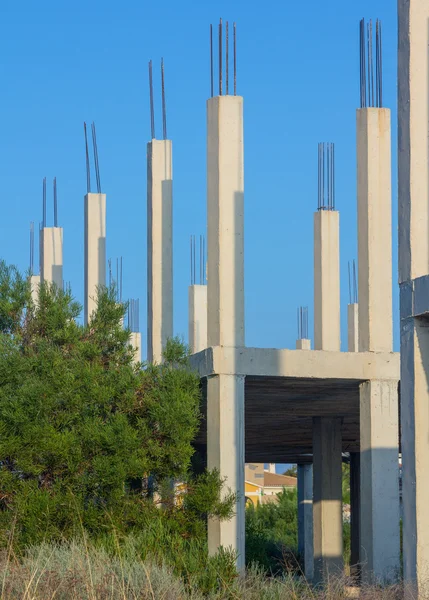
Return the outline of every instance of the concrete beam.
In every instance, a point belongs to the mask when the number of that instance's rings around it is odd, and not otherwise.
[[[54,284],[61,289],[63,288],[63,228],[57,227],[43,227],[40,232],[40,279],[48,284]]]
[[[340,285],[339,262],[339,211],[321,210],[314,214],[314,346],[315,350],[339,351],[341,346],[340,333]]]
[[[298,464],[297,472],[298,484],[298,552],[302,559],[305,576],[309,581],[313,579],[314,573],[313,538],[313,464]]]
[[[285,350],[254,348],[235,348],[213,347],[191,356],[191,366],[203,377],[215,374],[237,374],[254,376],[333,379],[345,379],[365,381],[372,379],[383,379],[399,381],[400,361],[398,353],[360,353],[315,351],[307,352],[300,350]]]
[[[359,327],[358,304],[354,303],[348,305],[347,315],[348,319],[348,352],[358,352],[359,348],[358,346],[359,338]]]
[[[240,347],[245,345],[244,308],[244,174],[243,151],[243,98],[239,96],[221,96],[212,98],[207,101],[207,206],[208,242],[208,346],[219,346]]]
[[[358,203],[358,278],[359,300],[359,351],[393,351],[392,315],[392,241],[391,218],[391,157],[390,110],[385,108],[366,108],[357,110],[357,181]]]
[[[172,210],[173,203],[172,194],[172,140],[153,140],[147,146],[147,241],[148,245],[147,254],[148,298],[147,304],[148,310],[147,326],[148,330],[148,347],[147,354],[148,362],[162,363],[162,354],[168,339],[173,336],[173,254],[172,247],[173,233]]]
[[[360,415],[361,449],[360,469],[361,501],[360,533],[361,539],[360,557],[363,581],[381,583],[393,581],[399,576],[399,451],[398,406],[398,386],[392,381],[368,381],[360,385]]]
[[[188,298],[189,316],[189,346],[192,353],[199,352],[207,348],[207,285],[195,285],[197,284],[189,286]]]
[[[88,193],[84,199],[84,279],[84,321],[86,325],[97,307],[98,287],[106,285],[106,194]]]
[[[315,417],[313,421],[313,457],[314,463],[313,486],[314,567],[314,583],[320,583],[333,576],[342,576],[343,567],[342,510],[342,458],[341,419],[335,418],[323,418]]]

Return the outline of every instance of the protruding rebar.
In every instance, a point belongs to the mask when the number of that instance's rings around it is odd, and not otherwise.
[[[46,176],[43,180],[43,193],[42,191],[43,197],[43,212],[42,223],[42,227],[45,228],[47,223],[47,205],[46,207],[47,201],[46,178]]]
[[[234,96],[236,96],[236,76],[237,72],[236,51],[236,24],[234,21],[233,26],[233,66],[234,86]]]
[[[87,193],[89,194],[91,191],[90,169],[90,164],[89,153],[88,144],[87,127],[85,121],[84,124],[84,128],[85,144],[86,160],[86,164],[87,186]]]
[[[349,304],[354,304],[358,303],[358,290],[357,281],[356,264],[354,259],[348,262],[348,274],[349,296]]]
[[[222,91],[222,74],[223,70],[222,57],[222,19],[220,19],[219,26],[219,95],[221,96],[223,92]]]
[[[34,269],[34,222],[30,222],[30,262],[29,267],[30,271],[30,275],[33,275]]]
[[[297,310],[297,321],[298,335],[298,339],[308,339],[308,334],[309,330],[308,325],[308,306],[300,306]]]
[[[226,95],[229,95],[229,24],[227,20],[226,23],[225,39],[226,47],[225,52],[226,70]]]
[[[318,210],[335,210],[335,160],[334,143],[318,143]]]
[[[214,95],[214,75],[213,54],[213,27],[211,23],[210,26],[210,71],[211,97],[215,96]]]
[[[56,176],[53,181],[53,190],[54,210],[54,227],[58,227],[58,215],[57,196],[57,185]]]
[[[151,139],[155,139],[155,123],[154,108],[153,85],[152,64],[152,60],[150,60],[148,65],[149,71],[149,79],[150,101],[150,106],[151,128]]]
[[[164,62],[162,57],[161,59],[161,72],[162,94],[162,109],[163,131],[163,139],[166,140],[167,138],[167,129],[166,106],[165,91],[164,68]]]
[[[93,147],[94,157],[94,164],[96,177],[97,193],[101,194],[101,185],[100,174],[98,154],[98,148],[97,143],[95,123],[93,122],[91,126],[92,130]]]
[[[381,108],[383,105],[382,90],[383,86],[382,77],[382,44],[381,21],[377,19],[375,30],[375,69],[374,66],[374,48],[373,43],[374,37],[372,19],[367,23],[365,28],[365,20],[361,19],[359,27],[360,57],[360,108],[373,107]]]
[[[121,255],[120,260],[120,272],[119,291],[120,295],[119,299],[121,303],[122,302],[123,294],[123,258]]]
[[[108,265],[109,283],[109,289],[111,289],[112,285],[112,262],[110,258],[108,260]]]

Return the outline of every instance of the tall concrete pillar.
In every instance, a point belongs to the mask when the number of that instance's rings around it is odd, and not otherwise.
[[[50,284],[55,284],[59,289],[63,289],[63,228],[59,227],[42,227],[40,231],[40,275],[41,281]]]
[[[403,524],[403,547],[404,577],[408,585],[416,584],[419,589],[427,589],[429,569],[429,444],[429,331],[426,318],[414,315],[412,291],[415,279],[429,275],[429,135],[428,131],[429,111],[429,65],[428,44],[429,3],[424,0],[398,0],[399,33],[398,38],[398,165],[399,185],[398,198],[400,303],[401,307],[401,423]]]
[[[97,306],[97,294],[98,286],[106,286],[106,194],[96,193],[87,193],[84,199],[84,276],[85,280],[84,293],[84,321],[87,325],[91,317]]]
[[[315,350],[339,351],[341,346],[340,333],[340,290],[339,247],[339,212],[332,210],[320,210],[314,214],[314,346]]]
[[[148,344],[147,357],[149,362],[161,363],[162,359],[162,354],[168,339],[173,336],[173,281],[172,218],[172,140],[153,140],[147,144],[147,263],[148,288],[147,309]]]
[[[392,253],[391,230],[391,161],[390,110],[385,108],[365,108],[357,110],[357,175],[358,209],[358,274],[359,296],[359,351],[393,352],[392,318]],[[362,384],[360,396],[361,480],[361,516],[360,520],[362,577],[366,580],[390,580],[397,576],[399,568],[399,461],[398,398],[396,384],[373,381]]]
[[[207,285],[193,285],[189,286],[188,301],[189,299],[189,346],[192,353],[199,352],[207,348]]]
[[[309,580],[313,580],[314,572],[313,528],[313,464],[303,464],[298,466],[297,472],[298,482],[298,553],[302,558],[305,577]]]
[[[141,333],[139,332],[131,332],[130,337],[129,343],[135,351],[133,362],[136,364],[141,362]]]
[[[319,583],[331,576],[341,576],[343,568],[342,507],[342,451],[341,418],[315,417],[313,421],[313,463],[314,467],[313,478],[314,558],[314,582]]]
[[[359,326],[358,307],[358,303],[353,303],[348,305],[348,309],[347,313],[348,319],[348,352],[357,352],[359,348],[358,346],[359,334]]]
[[[341,419],[313,418],[313,506],[314,550],[314,577],[316,582],[321,582],[325,577],[340,575],[343,567],[342,547],[342,452]],[[339,351],[341,346],[340,333],[340,286],[339,263],[339,211],[321,209],[314,216],[314,346],[316,350]]]
[[[39,297],[40,275],[31,275],[30,278],[30,285],[31,295],[32,301],[35,306],[37,306]]]
[[[392,240],[391,217],[391,155],[390,110],[386,108],[365,108],[357,110],[357,193],[358,215],[358,278],[359,300],[359,351],[380,351],[391,352],[393,348],[392,317]]]
[[[360,574],[360,476],[360,452],[350,452],[350,499],[351,521],[350,526],[351,532],[351,554],[350,558],[351,574],[354,578],[359,578]],[[358,323],[359,319],[358,312],[358,303],[353,303],[348,305],[348,352],[358,352],[358,344],[359,334]]]
[[[360,527],[361,542],[360,557],[362,569],[362,578],[366,581],[384,582],[393,580],[399,576],[399,505],[398,400],[397,382],[387,381],[367,381],[360,385],[360,417],[361,447],[360,470],[361,504]]]
[[[207,103],[207,211],[208,233],[208,297],[207,312],[208,346],[243,347],[245,343],[244,334],[244,167],[243,158],[243,98],[239,96],[217,96],[209,99]],[[219,546],[230,546],[238,552],[238,569],[244,568],[245,551],[244,544],[245,505],[244,470],[244,377],[237,375],[221,375],[208,378],[207,390],[208,456],[208,468],[219,467],[221,477],[226,477],[226,485],[239,494],[234,517],[229,521],[221,522],[214,520],[210,521],[208,531],[209,552],[214,553]],[[230,372],[234,373],[235,365],[230,365]]]

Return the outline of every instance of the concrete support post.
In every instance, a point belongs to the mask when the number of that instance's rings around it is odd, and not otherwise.
[[[54,284],[61,289],[63,288],[63,228],[57,227],[45,227],[40,230],[40,275],[41,281],[50,284]]]
[[[30,277],[30,286],[32,302],[36,307],[38,303],[39,293],[40,280],[40,275],[33,275],[31,276]]]
[[[235,549],[238,554],[237,566],[239,570],[244,569],[245,561],[245,490],[244,467],[245,462],[244,449],[244,392],[245,380],[244,376],[224,375],[219,375],[207,378],[207,464],[209,469],[218,469],[222,478],[226,478],[226,486],[238,494],[238,499],[235,509],[235,515],[229,521],[220,521],[216,519],[210,519],[208,525],[208,546],[210,554],[214,554],[222,547]]]
[[[351,528],[351,547],[350,566],[351,576],[357,579],[360,577],[360,452],[352,452],[350,455],[350,490]]]
[[[341,418],[315,417],[313,421],[313,457],[314,465],[313,488],[314,542],[314,579],[317,584],[330,576],[341,576],[343,568],[342,507],[342,453]]]
[[[243,98],[239,96],[222,96],[210,98],[207,103],[207,211],[208,233],[208,299],[207,312],[208,346],[243,347],[245,343],[244,332],[244,168],[243,159]],[[244,377],[236,375],[219,375],[207,378],[207,426],[208,468],[218,467],[221,477],[226,477],[226,485],[239,495],[233,519],[226,522],[210,521],[208,529],[209,552],[213,553],[221,546],[230,546],[238,552],[238,568],[243,570],[245,557],[244,540],[245,531],[244,446]],[[235,365],[230,365],[230,372],[234,373]]]
[[[339,351],[341,343],[340,338],[340,290],[339,247],[339,211],[321,210],[314,214],[314,346],[315,350]]]
[[[141,333],[139,332],[131,332],[130,337],[129,343],[135,351],[133,363],[136,364],[141,362]]]
[[[358,307],[358,303],[348,304],[348,309],[347,313],[348,319],[348,352],[356,352],[360,349],[358,348],[359,336],[359,326]]]
[[[367,381],[360,385],[360,415],[361,449],[360,470],[361,504],[360,527],[361,544],[360,559],[362,566],[362,578],[366,581],[382,582],[395,580],[399,573],[399,465],[398,442],[398,384],[394,381]]]
[[[197,353],[207,348],[207,285],[191,285],[189,288],[189,346],[192,353]]]
[[[313,579],[314,573],[313,538],[313,466],[309,464],[298,465],[297,471],[298,483],[298,552],[303,561],[303,567],[305,576],[309,581]]]
[[[162,359],[162,354],[168,339],[173,336],[173,261],[172,242],[173,238],[172,217],[172,140],[153,140],[147,144],[147,259],[148,294],[147,308],[148,312],[148,344],[147,357],[149,362],[161,363]]]
[[[404,577],[407,584],[417,586],[416,595],[427,588],[429,569],[429,396],[429,330],[424,318],[413,318],[412,304],[407,289],[415,278],[429,274],[429,136],[428,126],[429,116],[429,35],[428,31],[429,13],[429,3],[425,0],[398,0],[398,147],[399,275],[401,294],[401,419],[403,526],[403,549]]]
[[[97,308],[97,287],[106,285],[106,194],[88,193],[84,199],[84,275],[85,279],[84,302],[84,321],[86,325],[89,321],[92,314]]]
[[[296,349],[299,350],[311,350],[311,341],[310,339],[302,338],[296,340]]]
[[[385,108],[366,108],[357,110],[357,185],[358,207],[358,278],[359,300],[359,351],[378,351],[391,352],[393,348],[392,317],[392,240],[391,217],[391,155],[390,110]]]

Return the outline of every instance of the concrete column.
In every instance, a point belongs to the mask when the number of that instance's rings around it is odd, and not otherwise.
[[[172,228],[172,144],[171,140],[153,140],[147,144],[147,248],[148,306],[148,361],[158,363],[162,362],[162,353],[168,339],[173,336],[173,262],[172,241],[173,237]]]
[[[298,481],[298,552],[302,558],[304,571],[305,576],[309,581],[313,579],[314,573],[313,538],[313,465],[309,464],[298,465],[297,473]]]
[[[208,346],[243,347],[245,342],[244,333],[244,169],[243,160],[243,98],[239,96],[223,96],[211,98],[207,101],[207,212],[208,234],[208,301],[207,310]],[[210,521],[208,529],[209,552],[213,553],[221,546],[230,546],[238,552],[238,569],[244,569],[245,502],[244,487],[244,377],[236,375],[218,375],[208,378],[207,390],[208,456],[208,468],[217,467],[231,490],[238,493],[238,499],[233,520],[226,522]],[[230,372],[234,373],[235,365],[230,365]]]
[[[313,488],[314,544],[314,579],[317,584],[331,576],[341,576],[343,571],[342,506],[342,453],[341,418],[315,417],[313,421],[313,457],[314,465]]]
[[[339,264],[339,211],[321,210],[314,214],[314,346],[315,350],[339,351],[341,346],[340,335],[340,287]]]
[[[237,347],[244,346],[244,197],[243,128],[243,98],[239,96],[222,96],[209,99],[207,103],[207,127],[208,131],[207,148],[207,208],[208,230],[208,346],[224,346]]]
[[[309,339],[302,338],[296,340],[296,349],[299,350],[311,350],[311,340]]]
[[[399,575],[399,474],[398,433],[398,384],[393,381],[367,381],[360,385],[360,410],[361,454],[360,465],[361,507],[360,526],[361,544],[360,559],[362,566],[362,578],[366,581],[386,582],[394,580]]]
[[[189,346],[192,353],[199,352],[207,348],[207,285],[191,285],[189,288],[188,299],[189,297]]]
[[[351,554],[350,558],[351,576],[357,579],[360,577],[360,452],[350,452],[350,490],[351,526]]]
[[[89,321],[92,314],[97,308],[97,287],[106,285],[106,194],[88,193],[84,199],[84,250],[85,254],[84,275],[85,279],[84,302],[84,321],[86,325]]]
[[[398,0],[398,169],[399,277],[401,288],[401,417],[403,528],[403,548],[404,578],[408,585],[415,584],[420,588],[427,589],[429,569],[429,417],[429,330],[424,319],[413,317],[412,307],[408,305],[410,297],[406,292],[413,279],[429,274],[429,65],[428,44],[429,3],[425,0]]]
[[[39,297],[40,275],[33,275],[31,276],[30,277],[30,283],[31,295],[32,301],[35,306],[37,306]]]
[[[385,108],[366,108],[357,110],[357,185],[358,207],[358,278],[359,300],[359,351],[378,351],[391,352],[393,348],[392,317],[392,240],[391,217],[391,155],[390,110]]]
[[[141,362],[141,333],[139,332],[131,332],[130,337],[129,344],[135,349],[135,353],[133,362],[136,364]]]
[[[63,289],[63,228],[57,227],[45,227],[40,230],[40,275],[41,281],[50,284],[55,284],[59,289]]]
[[[245,461],[244,448],[244,400],[245,382],[243,376],[225,375],[218,375],[207,378],[207,465],[209,469],[218,469],[222,478],[226,478],[226,487],[237,493],[238,497],[234,515],[229,521],[220,521],[216,519],[210,519],[208,525],[208,544],[209,554],[215,554],[221,546],[225,548],[230,547],[238,552],[237,566],[239,570],[244,569],[245,561],[245,492],[244,465]]]
[[[348,316],[348,352],[358,352],[359,330],[358,303],[348,304],[347,318]]]

